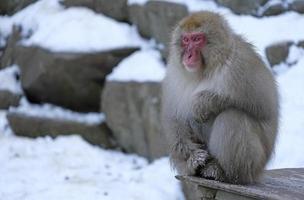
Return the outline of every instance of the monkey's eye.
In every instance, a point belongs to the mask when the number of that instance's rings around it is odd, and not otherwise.
[[[201,35],[198,35],[194,37],[193,40],[195,42],[200,42],[205,40],[205,36]]]
[[[196,42],[197,42],[201,40],[203,38],[197,37],[196,37],[192,40]]]
[[[190,42],[188,41],[190,41],[188,37],[183,37],[182,40],[183,43],[186,44]]]

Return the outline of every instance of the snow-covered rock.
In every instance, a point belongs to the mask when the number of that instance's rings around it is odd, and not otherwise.
[[[150,49],[144,49],[134,53],[119,63],[119,65],[114,68],[112,73],[109,74],[106,79],[109,81],[113,81],[128,82],[132,81],[139,82],[145,82],[149,81],[156,82],[162,81],[165,75],[166,71],[165,67],[160,54],[158,51]]]
[[[49,104],[37,105],[29,103],[25,98],[22,98],[18,107],[11,107],[7,115],[8,123],[14,133],[19,136],[24,136],[33,138],[37,137],[46,136],[56,137],[62,135],[67,135],[76,134],[81,136],[92,144],[108,148],[114,147],[115,143],[112,137],[111,132],[105,122],[105,115],[102,113],[79,113]],[[0,130],[1,132],[1,125]]]
[[[100,14],[95,13],[90,9],[82,7],[77,7],[65,9],[65,7],[59,3],[59,0],[40,0],[17,13],[11,17],[0,17],[0,35],[7,37],[12,31],[12,27],[14,24],[22,26],[22,33],[25,38],[20,42],[24,45],[31,46],[36,45],[50,50],[58,52],[85,52],[100,51],[119,48],[130,47],[136,47],[144,44],[144,42],[133,27],[126,23],[119,22]]]
[[[31,102],[42,103],[50,103],[81,112],[98,112],[100,109],[100,94],[103,84],[105,78],[119,62],[138,49],[134,48],[127,48],[108,51],[87,53],[59,53],[53,52],[37,47],[18,46],[16,50],[16,61],[20,67],[21,71],[21,83],[25,94]]]
[[[136,153],[150,159],[154,159],[167,154],[167,147],[165,137],[161,127],[160,108],[161,82],[165,75],[165,66],[158,51],[149,49],[145,49],[134,53],[119,64],[107,78],[102,98],[102,109],[105,113],[107,122],[119,144],[128,152]]]
[[[15,135],[20,136],[34,138],[46,136],[49,136],[54,138],[63,135],[79,135],[91,144],[101,146],[105,148],[112,148],[115,146],[115,142],[111,137],[111,132],[104,121],[98,124],[89,124],[72,120],[59,119],[39,116],[29,115],[25,113],[18,112],[14,112],[10,111],[7,115],[7,119],[11,128]]]
[[[294,43],[291,41],[283,41],[285,42],[276,43],[269,46],[265,49],[266,56],[270,65],[273,66],[279,64],[283,62],[285,62],[288,57],[289,53],[289,50],[290,46]]]

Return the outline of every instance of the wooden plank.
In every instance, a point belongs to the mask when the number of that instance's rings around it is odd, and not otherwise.
[[[205,199],[208,200],[206,199],[211,200],[215,200],[215,195],[216,197],[217,190],[211,189],[206,187],[198,186],[198,194],[201,198],[205,200]]]
[[[217,190],[225,191],[239,195],[258,199],[281,200],[304,200],[304,168],[299,168],[297,169],[282,169],[272,170],[266,171],[264,175],[258,183],[250,185],[237,185],[229,184],[197,177],[185,176],[177,176],[178,179],[183,181],[195,183],[195,184]]]
[[[230,193],[223,191],[218,191],[216,195],[216,200],[256,200],[250,197],[248,197],[240,196],[236,194]]]

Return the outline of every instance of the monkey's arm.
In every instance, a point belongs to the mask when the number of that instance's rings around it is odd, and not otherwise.
[[[196,101],[193,105],[193,112],[195,116],[193,117],[197,120],[205,122],[209,120],[210,118],[215,117],[220,113],[227,109],[231,107],[234,107],[235,103],[233,100],[228,97],[223,96],[210,91],[203,91],[198,94],[197,93]]]
[[[209,120],[211,118],[215,117],[222,112],[228,109],[232,108],[246,113],[254,118],[259,119],[265,119],[269,118],[269,113],[267,113],[267,109],[262,102],[257,101],[252,101],[254,97],[250,99],[246,98],[243,98],[244,101],[237,100],[232,98],[228,96],[221,95],[214,92],[208,91],[204,91],[196,95],[198,100],[194,103],[193,110],[195,114],[195,118],[204,122]]]
[[[197,170],[204,166],[210,158],[209,154],[207,150],[207,146],[205,142],[197,139],[194,135],[192,127],[193,125],[190,120],[186,120],[181,122],[181,121],[174,123],[175,125],[167,130],[172,133],[168,133],[171,135],[170,141],[171,140],[170,156],[171,160],[175,165],[179,172],[180,173],[190,175],[194,175],[199,172]]]

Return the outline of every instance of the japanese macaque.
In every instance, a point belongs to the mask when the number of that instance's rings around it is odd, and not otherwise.
[[[183,19],[173,31],[168,61],[167,74],[163,83],[163,105],[162,109],[163,125],[167,134],[171,147],[170,157],[179,174],[194,175],[206,178],[233,183],[243,184],[255,182],[261,174],[272,153],[278,129],[278,113],[279,108],[277,88],[273,75],[263,62],[252,46],[239,35],[233,32],[224,18],[218,14],[210,12],[197,12]]]

